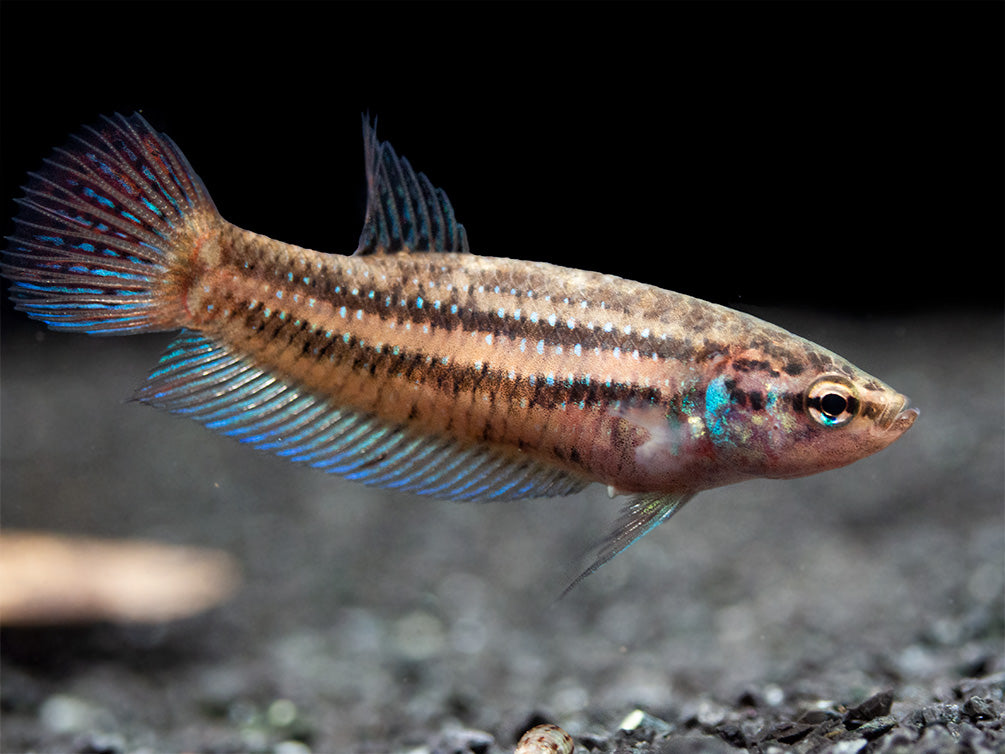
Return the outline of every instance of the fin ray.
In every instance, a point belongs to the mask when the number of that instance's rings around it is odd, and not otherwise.
[[[501,500],[570,494],[587,486],[588,480],[537,461],[514,458],[504,451],[482,446],[467,447],[447,437],[428,437],[368,415],[338,407],[265,370],[233,350],[196,333],[185,330],[166,350],[159,364],[134,397],[139,401],[193,418],[209,428],[285,458],[370,485],[379,486],[455,500]]]
[[[128,334],[147,331],[176,329],[182,325],[179,306],[166,293],[173,250],[212,228],[220,219],[206,189],[170,138],[156,133],[140,115],[106,117],[94,128],[88,127],[72,137],[64,148],[55,149],[39,171],[30,174],[15,222],[16,230],[3,254],[2,273],[12,281],[11,294],[17,308],[55,329],[77,330],[94,334]]]
[[[565,588],[559,599],[565,596],[582,581],[673,515],[695,495],[691,492],[685,492],[674,495],[660,494],[645,494],[636,496],[624,506],[610,533],[598,543],[596,556],[592,563]]]
[[[425,174],[415,172],[407,159],[398,157],[391,145],[377,141],[375,128],[364,118],[364,137],[368,190],[366,216],[356,253],[360,255],[405,252],[469,252],[466,230],[456,219],[451,203],[443,191],[434,187]]]

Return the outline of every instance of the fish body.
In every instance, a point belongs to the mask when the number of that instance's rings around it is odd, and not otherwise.
[[[568,495],[595,481],[632,498],[584,577],[661,522],[699,491],[758,477],[795,477],[842,466],[884,448],[909,428],[919,414],[898,392],[821,347],[752,316],[674,292],[616,277],[543,263],[473,255],[448,199],[364,124],[369,205],[360,244],[352,255],[325,253],[285,244],[234,226],[219,217],[204,186],[173,142],[137,116],[109,118],[78,136],[32,176],[2,268],[18,307],[52,327],[104,335],[182,329],[137,395],[140,400],[187,416],[268,451],[362,482],[460,501]]]

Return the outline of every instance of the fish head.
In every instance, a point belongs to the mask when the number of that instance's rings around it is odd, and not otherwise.
[[[705,393],[705,424],[710,436],[719,446],[722,461],[734,471],[747,477],[789,478],[803,476],[844,466],[884,449],[908,430],[920,414],[904,395],[831,353],[825,358],[813,359],[813,367],[805,363],[799,368],[774,368],[725,370],[708,383]]]
[[[910,408],[908,398],[872,377],[851,369],[846,372],[821,374],[796,392],[790,405],[791,421],[795,426],[791,445],[783,459],[775,462],[770,477],[797,477],[844,466],[882,450],[896,440],[911,427],[920,414],[918,408]]]

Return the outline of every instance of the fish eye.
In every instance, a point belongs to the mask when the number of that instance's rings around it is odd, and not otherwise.
[[[811,417],[819,424],[826,427],[837,427],[844,426],[852,420],[858,411],[859,404],[853,385],[842,377],[828,376],[819,379],[810,386],[806,393],[805,406]]]

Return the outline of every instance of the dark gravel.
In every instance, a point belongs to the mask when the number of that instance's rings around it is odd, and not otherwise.
[[[91,339],[24,329],[3,342],[3,525],[120,537],[140,537],[226,549],[243,563],[245,585],[232,601],[199,617],[156,627],[93,626],[2,631],[2,751],[129,752],[505,752],[537,721],[558,722],[576,739],[578,752],[988,752],[1005,750],[1003,598],[1005,567],[1002,317],[977,312],[853,321],[774,311],[771,318],[839,351],[910,395],[923,417],[894,447],[846,469],[795,481],[755,482],[702,494],[675,518],[555,604],[581,553],[617,512],[600,488],[561,500],[492,505],[455,505],[374,491],[283,463],[182,420],[124,400],[145,375],[167,338]],[[634,729],[619,729],[636,709]]]

